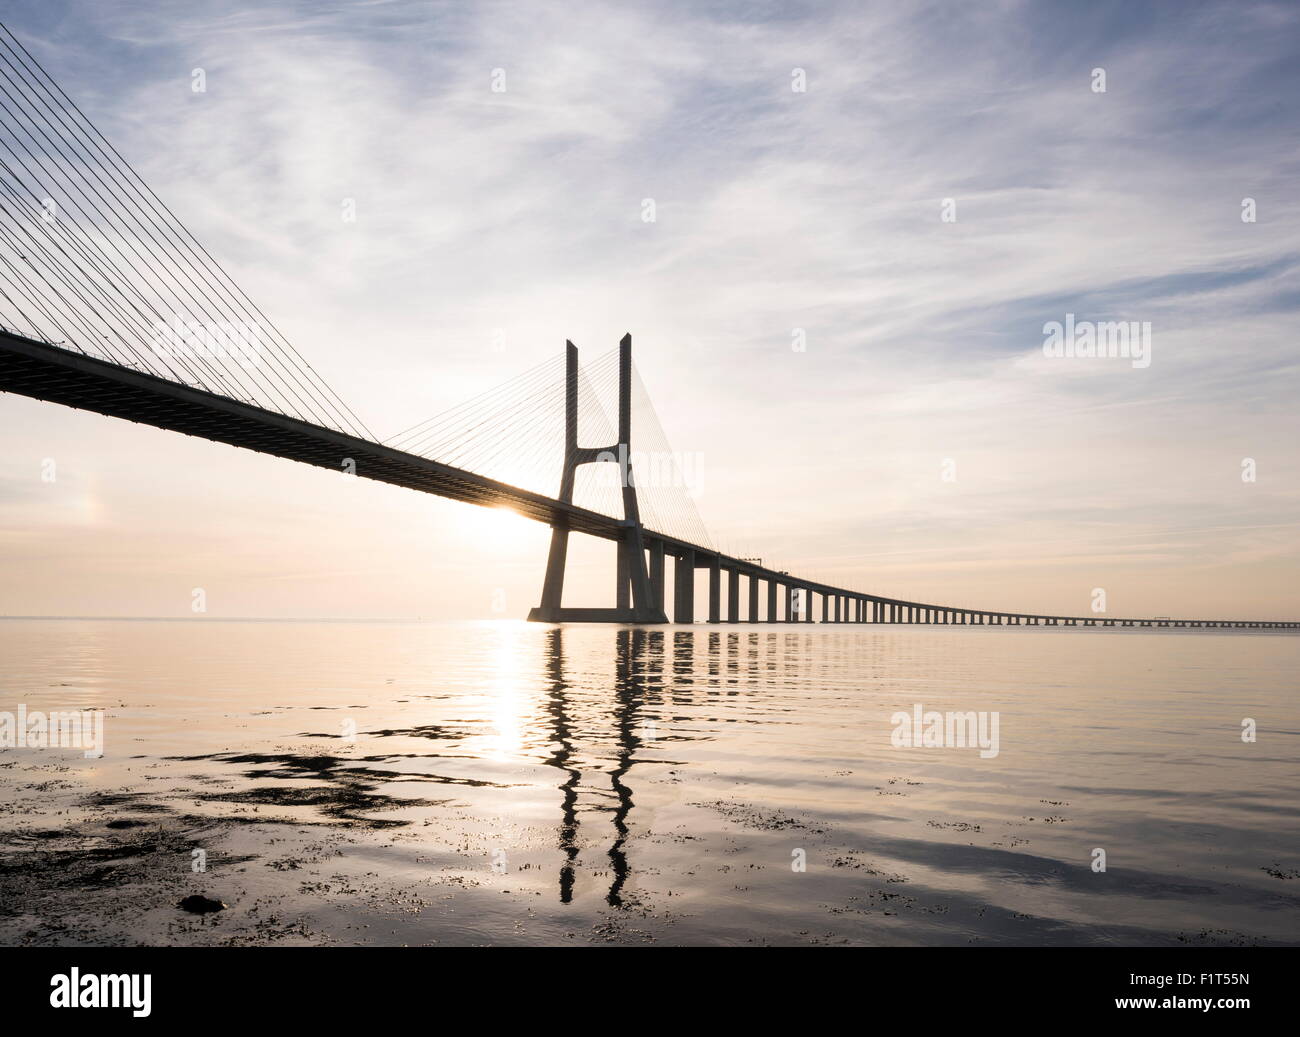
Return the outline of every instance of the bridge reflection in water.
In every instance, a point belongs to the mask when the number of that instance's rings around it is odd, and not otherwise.
[[[634,805],[633,793],[628,778],[644,740],[642,711],[648,698],[658,699],[664,690],[663,669],[664,632],[656,630],[623,629],[616,632],[616,666],[612,700],[612,725],[616,745],[614,766],[607,773],[613,796],[584,782],[567,700],[570,684],[565,674],[564,628],[556,627],[546,632],[545,646],[548,689],[546,698],[551,738],[557,748],[544,762],[563,771],[567,779],[559,785],[561,818],[557,833],[563,858],[558,881],[560,902],[572,902],[582,833],[582,817],[607,815],[612,829],[607,854],[613,877],[604,899],[612,907],[623,905],[622,890],[629,874],[626,846],[629,834],[628,821]],[[580,793],[585,791],[594,802],[580,815]],[[689,668],[690,637],[683,639]]]

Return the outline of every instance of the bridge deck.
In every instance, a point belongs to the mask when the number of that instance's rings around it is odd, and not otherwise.
[[[0,391],[11,392],[224,443],[340,472],[349,458],[360,476],[482,506],[505,506],[538,521],[553,525],[562,515],[576,531],[609,539],[620,536],[619,520],[367,440],[41,342],[0,331]]]

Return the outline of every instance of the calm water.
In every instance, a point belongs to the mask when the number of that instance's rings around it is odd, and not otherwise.
[[[94,760],[71,748],[0,748],[0,943],[214,943],[1239,944],[1300,942],[1300,701],[1300,638],[1289,635],[1026,629],[704,626],[642,630],[509,624],[0,621],[0,710],[104,709],[106,753]],[[998,712],[998,755],[982,759],[978,748],[893,746],[893,713],[925,710]],[[190,892],[220,898],[229,908],[202,918],[175,907]],[[1245,717],[1257,722],[1257,741],[1242,742]],[[1092,870],[1096,848],[1106,851],[1106,871]]]

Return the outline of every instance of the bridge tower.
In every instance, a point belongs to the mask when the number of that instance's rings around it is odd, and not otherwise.
[[[541,604],[529,612],[529,621],[571,622],[668,623],[662,602],[662,545],[655,543],[659,586],[653,586],[646,558],[647,539],[641,523],[631,457],[631,336],[627,333],[619,343],[618,421],[618,443],[602,447],[583,447],[578,445],[578,349],[572,342],[566,342],[565,412],[565,446],[559,500],[572,504],[577,466],[590,463],[614,463],[619,466],[623,508],[622,533],[617,545],[616,607],[612,608],[566,608],[561,605],[569,532],[565,518],[556,519],[553,529]]]

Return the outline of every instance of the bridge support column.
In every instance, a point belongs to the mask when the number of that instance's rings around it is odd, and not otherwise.
[[[766,622],[771,623],[777,622],[777,604],[778,584],[773,580],[769,579],[767,582],[767,613]]]
[[[674,569],[675,594],[673,619],[675,623],[694,623],[694,592],[695,558],[693,551],[686,551],[675,558]]]
[[[709,591],[709,605],[708,622],[714,624],[719,623],[721,616],[721,602],[720,559],[715,555],[709,559],[708,567]]]
[[[616,609],[627,610],[630,606],[630,566],[628,556],[623,544],[619,543],[617,547],[616,562]]]
[[[649,573],[651,600],[655,609],[661,612],[664,610],[665,595],[664,572],[664,545],[662,540],[653,540],[649,546]]]
[[[739,588],[739,571],[735,569],[728,569],[728,623],[738,623],[740,615]]]
[[[756,623],[760,621],[759,610],[759,577],[755,574],[750,574],[748,578],[748,609],[747,622]]]

